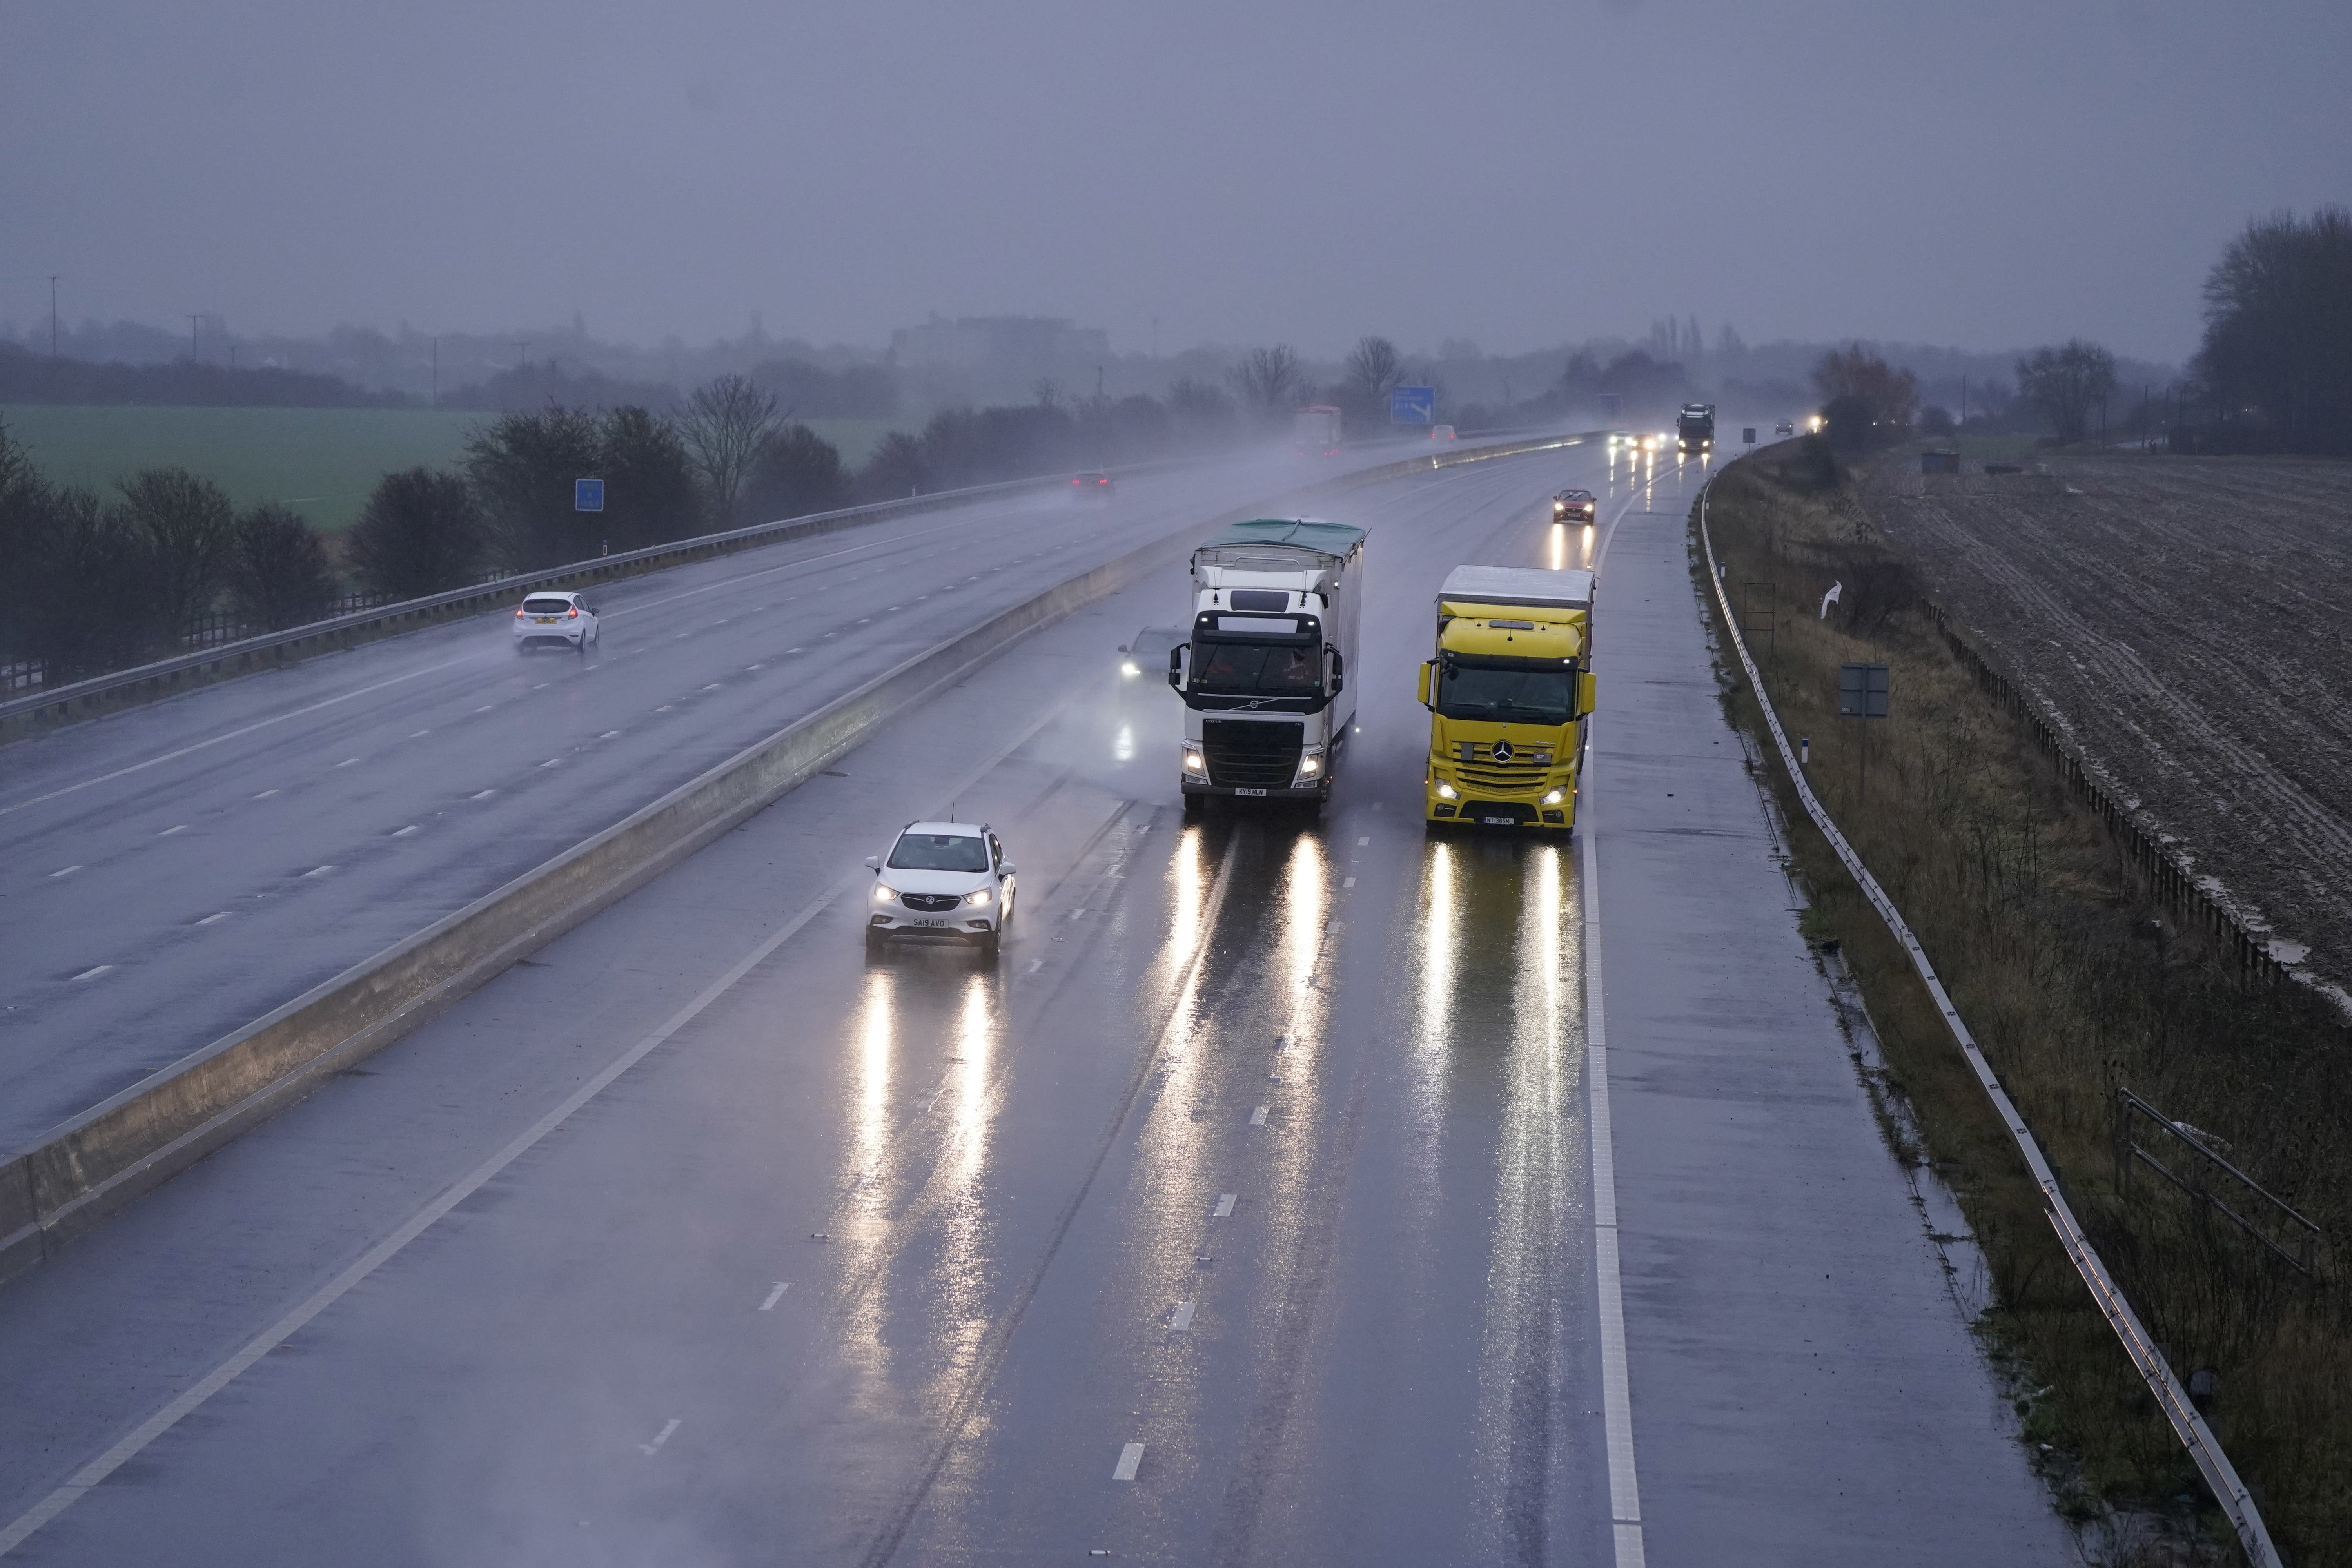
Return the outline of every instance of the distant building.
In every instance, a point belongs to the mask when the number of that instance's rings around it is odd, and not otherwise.
[[[894,330],[890,350],[897,364],[908,370],[945,369],[1003,376],[1044,375],[1055,371],[1103,363],[1109,356],[1107,329],[1078,327],[1070,320],[1036,317],[962,317],[950,321],[935,314],[925,325]]]

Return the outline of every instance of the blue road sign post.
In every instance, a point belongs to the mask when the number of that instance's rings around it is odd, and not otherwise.
[[[1400,386],[1391,389],[1391,418],[1393,425],[1431,425],[1434,423],[1434,388],[1431,386]]]
[[[604,481],[600,479],[575,479],[575,510],[582,512],[601,512],[604,508]]]

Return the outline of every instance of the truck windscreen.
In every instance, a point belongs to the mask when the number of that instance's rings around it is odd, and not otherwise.
[[[1562,725],[1572,717],[1574,681],[1571,670],[1491,667],[1449,662],[1442,668],[1435,703],[1436,710],[1444,717],[1463,720]]]
[[[1312,645],[1301,642],[1274,645],[1215,640],[1195,640],[1192,689],[1208,694],[1233,696],[1315,696],[1320,689],[1319,651]]]

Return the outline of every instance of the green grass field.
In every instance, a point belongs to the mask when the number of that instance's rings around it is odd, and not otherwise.
[[[324,531],[340,531],[353,522],[383,474],[416,466],[452,468],[459,462],[466,437],[492,416],[431,410],[0,405],[0,421],[50,480],[109,492],[117,481],[142,468],[180,466],[221,486],[240,508],[265,500],[283,502]],[[841,450],[845,465],[859,466],[894,423],[883,420],[817,420],[810,427]]]
[[[0,419],[50,480],[108,491],[120,479],[146,467],[180,466],[221,486],[240,507],[268,500],[283,502],[323,531],[338,531],[352,524],[383,473],[416,466],[448,467],[458,461],[465,438],[485,415],[423,410],[9,405],[0,408]]]

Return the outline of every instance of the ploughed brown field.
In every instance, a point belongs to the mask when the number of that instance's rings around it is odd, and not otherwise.
[[[2274,953],[2342,993],[2352,993],[2352,464],[2280,458],[2053,457],[2015,476],[1922,476],[1909,455],[1879,461],[1864,486],[1889,536],[1917,557],[1948,615],[2069,735],[2118,797],[2133,804],[2250,922],[2268,928]]]

